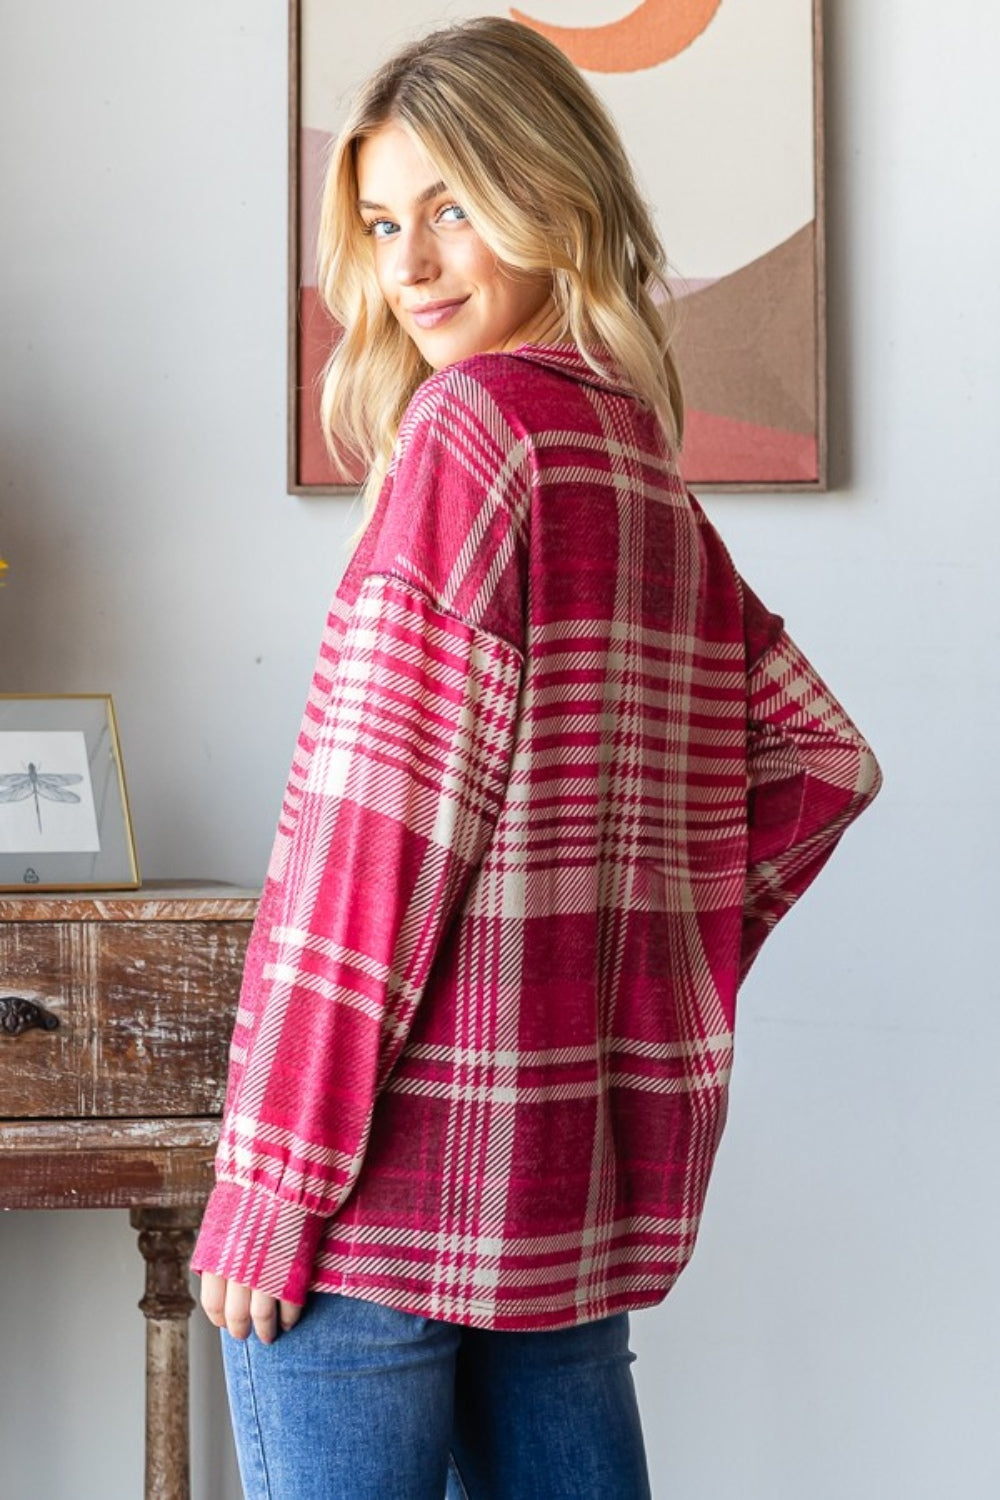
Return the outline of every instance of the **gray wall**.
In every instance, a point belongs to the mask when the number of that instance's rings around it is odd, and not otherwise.
[[[993,952],[998,786],[997,478],[992,445],[1000,368],[996,169],[998,12],[982,3],[840,0],[828,11],[833,494],[709,498],[742,569],[787,621],[870,735],[887,770],[885,794],[762,958],[743,994],[733,1104],[697,1257],[667,1303],[635,1319],[639,1379],[657,1495],[696,1500],[988,1499],[1000,1486],[998,1317],[995,1291],[998,989]],[[14,572],[0,599],[0,688],[9,691],[113,691],[117,704],[145,875],[260,881],[322,617],[356,519],[345,499],[300,501],[284,496],[285,5],[260,1],[0,0],[0,545]],[[141,1490],[142,1267],[125,1214],[8,1214],[0,1222],[0,1493],[4,1500],[128,1500]],[[212,1332],[200,1320],[193,1333],[194,1475],[198,1500],[237,1496]]]

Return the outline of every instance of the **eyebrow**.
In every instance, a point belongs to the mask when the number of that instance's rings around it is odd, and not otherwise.
[[[438,180],[420,192],[414,202],[416,206],[420,206],[448,191],[446,183],[442,180]],[[359,198],[358,203],[359,209],[374,211],[387,211],[386,205]]]

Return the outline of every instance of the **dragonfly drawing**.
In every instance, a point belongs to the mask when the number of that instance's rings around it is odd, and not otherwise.
[[[80,796],[67,788],[82,781],[81,774],[57,773],[45,773],[30,761],[25,772],[0,774],[0,803],[10,803],[24,800],[30,797],[34,798],[38,830],[42,833],[41,799],[61,803],[80,803]]]

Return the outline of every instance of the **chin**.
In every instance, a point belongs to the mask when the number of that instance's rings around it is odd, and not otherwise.
[[[417,347],[426,363],[434,370],[438,371],[482,351],[472,346],[450,346],[445,348],[418,343]]]

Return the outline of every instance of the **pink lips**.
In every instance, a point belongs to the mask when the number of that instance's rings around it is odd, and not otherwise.
[[[417,326],[426,329],[434,328],[447,321],[469,298],[465,297],[457,299],[445,300],[420,305],[409,309],[409,315]]]

